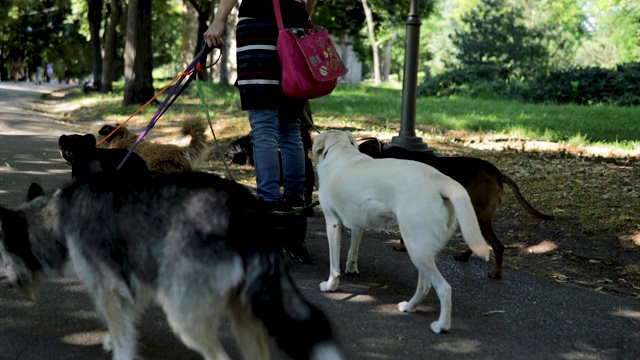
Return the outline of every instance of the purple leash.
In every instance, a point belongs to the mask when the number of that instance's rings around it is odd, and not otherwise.
[[[156,112],[148,124],[138,137],[131,148],[116,169],[119,171],[134,151],[137,146],[153,127],[163,113],[163,110],[168,102],[184,79],[186,77],[182,76],[173,87],[169,94],[161,104]],[[206,41],[201,50],[190,65],[185,69],[184,73],[192,72],[197,63],[206,61],[206,57],[214,49],[207,46]]]

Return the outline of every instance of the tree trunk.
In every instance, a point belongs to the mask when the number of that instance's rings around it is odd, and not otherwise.
[[[105,29],[104,44],[103,71],[100,91],[104,93],[113,91],[113,81],[115,81],[117,76],[117,62],[116,58],[117,54],[116,50],[117,30],[117,26],[123,13],[122,0],[111,0],[108,6],[108,16]]]
[[[383,63],[383,68],[382,77],[384,82],[388,82],[389,80],[390,71],[391,63],[391,50],[396,38],[395,33],[389,40],[385,42],[384,54]]]
[[[197,19],[198,23],[196,43],[195,48],[193,52],[194,57],[201,51],[204,43],[204,33],[209,27],[208,20],[212,17],[214,0],[202,0],[198,2],[195,0],[189,0],[189,2],[197,12]],[[209,78],[208,73],[205,68],[203,76],[205,80]],[[217,3],[218,1],[214,1]]]
[[[125,83],[123,105],[135,104],[142,104],[153,98],[154,94],[152,72],[151,19],[151,0],[129,0],[127,11],[126,41],[125,50]]]
[[[102,61],[100,31],[102,22],[103,0],[87,0],[88,4],[88,19],[90,31],[90,42],[92,61],[93,79],[94,89],[100,89],[100,85],[102,78],[103,65]]]
[[[235,64],[232,62],[231,55],[235,50],[235,33],[237,18],[237,10],[234,8],[231,12],[227,20],[227,25],[225,35],[225,43],[223,49],[221,49],[222,53],[219,65],[218,66],[220,70],[220,79],[219,83],[222,85],[231,85],[232,70]]]
[[[370,41],[372,45],[373,57],[374,83],[376,85],[381,85],[380,67],[379,54],[375,33],[374,25],[371,8],[369,6],[366,0],[361,0],[363,7],[367,24],[367,27]]]

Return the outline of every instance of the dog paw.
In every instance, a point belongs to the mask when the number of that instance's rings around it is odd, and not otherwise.
[[[494,271],[489,272],[488,274],[489,278],[496,279],[494,280],[499,280],[503,278],[503,274],[502,271],[492,270]]]
[[[325,281],[320,284],[320,290],[323,292],[327,292],[334,291],[338,288],[339,281],[336,277],[335,279],[330,279],[327,281]]]
[[[106,352],[112,352],[113,350],[113,343],[111,338],[110,333],[107,332],[107,333],[103,339],[102,346],[103,350]]]
[[[353,262],[347,262],[346,267],[344,274],[347,276],[357,276],[359,275],[359,271],[357,265],[357,263]]]
[[[399,243],[392,246],[395,251],[402,252],[407,252],[407,251],[406,247],[404,243]]]
[[[402,312],[415,312],[416,310],[416,308],[415,307],[411,307],[409,306],[409,302],[405,301],[398,303],[398,309]]]
[[[430,324],[430,327],[433,332],[437,334],[444,334],[449,332],[449,328],[448,327],[446,328],[442,326],[439,322],[435,321]]]

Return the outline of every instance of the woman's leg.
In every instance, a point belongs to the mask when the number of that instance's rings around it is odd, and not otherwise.
[[[284,194],[285,200],[293,201],[292,206],[299,206],[303,205],[305,181],[305,158],[304,149],[300,132],[300,118],[293,119],[280,119],[279,126],[279,147],[281,151],[282,159],[283,180]]]
[[[278,111],[275,109],[248,110],[251,129],[250,135],[253,146],[253,151],[255,170],[256,174],[257,196],[264,201],[276,203],[282,201],[282,195],[280,189],[280,163],[278,153],[278,124],[279,126]]]

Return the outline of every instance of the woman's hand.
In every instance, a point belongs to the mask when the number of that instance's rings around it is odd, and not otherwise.
[[[214,21],[204,34],[204,40],[210,48],[219,48],[223,46],[224,42],[224,34],[226,26],[226,22],[214,20]]]

